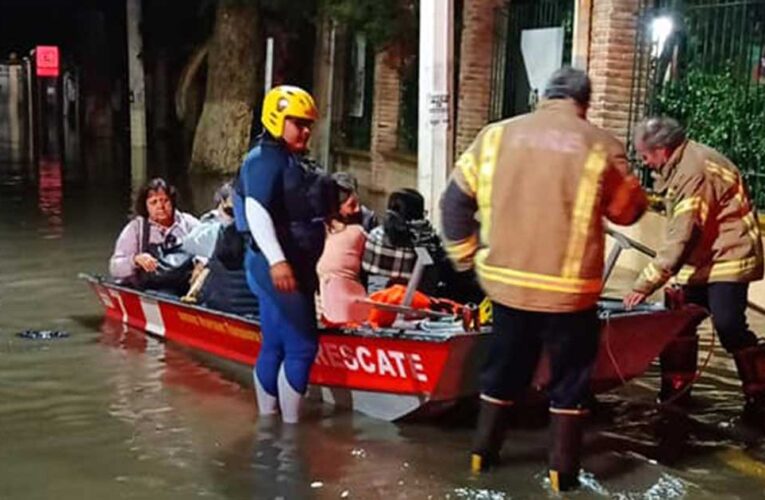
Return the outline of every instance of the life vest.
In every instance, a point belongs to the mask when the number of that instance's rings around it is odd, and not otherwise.
[[[278,239],[287,260],[303,275],[315,275],[315,266],[322,252],[325,235],[324,219],[334,211],[337,200],[337,189],[334,181],[313,162],[307,159],[290,153],[277,141],[267,136],[263,136],[258,144],[250,154],[250,162],[246,161],[236,178],[233,200],[236,227],[239,232],[249,234],[249,229],[246,219],[244,203],[243,175],[257,175],[251,172],[261,161],[286,161],[281,173],[281,188],[274,193],[272,201],[266,208],[273,221]]]

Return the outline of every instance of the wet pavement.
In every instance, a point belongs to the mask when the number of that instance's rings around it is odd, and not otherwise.
[[[305,423],[293,429],[257,415],[246,371],[217,368],[181,349],[154,340],[118,324],[103,322],[99,303],[76,275],[80,272],[104,272],[116,236],[127,219],[131,181],[91,165],[82,176],[55,162],[33,168],[0,164],[0,486],[0,499],[58,499],[107,498],[119,499],[402,498],[553,498],[544,478],[547,438],[543,412],[529,416],[507,436],[501,468],[475,479],[467,471],[472,419],[459,415],[437,421],[393,424],[314,404]],[[717,345],[704,374],[694,388],[695,403],[688,414],[661,410],[652,403],[658,383],[655,370],[624,388],[601,397],[586,441],[584,488],[571,498],[765,498],[765,450],[762,433],[745,426],[739,417],[742,403],[733,364]],[[186,209],[205,211],[216,180],[182,181]],[[25,329],[65,330],[69,338],[32,340],[15,335]],[[705,361],[711,336],[706,327],[702,334],[701,360]],[[751,316],[756,330],[765,333],[765,319]]]

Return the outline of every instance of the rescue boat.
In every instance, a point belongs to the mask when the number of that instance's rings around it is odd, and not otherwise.
[[[442,319],[398,322],[393,328],[324,329],[320,331],[319,351],[310,376],[313,392],[327,402],[347,407],[376,418],[392,421],[416,414],[435,414],[452,407],[459,401],[477,395],[479,366],[490,346],[491,334],[487,326],[473,332],[464,331],[462,320]],[[262,338],[258,318],[241,317],[182,302],[175,297],[126,287],[96,276],[80,275],[91,287],[105,309],[107,320],[120,322],[150,335],[251,369],[257,358]],[[604,299],[598,304],[602,328],[600,351],[592,380],[592,388],[595,393],[607,391],[643,374],[666,346],[683,330],[700,322],[707,314],[698,306],[681,304],[671,307],[658,303],[644,304],[628,312],[617,299]],[[543,388],[549,378],[548,363],[543,356],[533,382],[534,386]]]

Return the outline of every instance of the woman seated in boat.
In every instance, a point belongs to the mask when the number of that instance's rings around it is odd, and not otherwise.
[[[417,190],[405,188],[392,193],[389,198],[386,214],[381,225],[371,231],[366,241],[362,264],[363,270],[369,274],[371,280],[375,277],[384,279],[386,288],[398,284],[405,285],[411,277],[417,258],[414,248],[423,247],[429,254],[434,263],[425,269],[418,290],[430,296],[453,299],[458,302],[480,302],[483,295],[472,272],[466,273],[457,273],[449,261],[440,238],[426,216],[423,197]]]
[[[362,207],[357,196],[355,178],[349,174],[341,172],[333,175],[338,191],[338,209],[327,220],[327,230],[323,252],[317,264],[317,273],[319,280],[319,294],[322,316],[326,324],[361,324],[366,318],[368,307],[359,302],[366,298],[366,289],[363,283],[361,273],[361,263],[366,237],[366,233],[363,227]]]
[[[144,288],[161,289],[178,293],[182,287],[180,273],[167,273],[160,261],[162,255],[178,247],[183,237],[191,232],[200,223],[195,217],[176,209],[177,195],[176,189],[161,178],[155,178],[140,189],[136,197],[133,209],[133,217],[120,234],[116,242],[115,249],[109,263],[109,269],[111,276],[120,282]],[[191,269],[189,265],[186,280],[187,287]],[[167,283],[161,283],[163,275],[167,277]],[[184,262],[190,262],[184,258]]]

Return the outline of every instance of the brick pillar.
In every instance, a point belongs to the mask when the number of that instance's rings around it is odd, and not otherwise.
[[[375,77],[372,118],[371,145],[371,177],[372,185],[369,190],[382,191],[386,189],[387,181],[384,152],[393,152],[397,147],[397,133],[400,105],[400,96],[401,80],[398,70],[390,65],[387,52],[379,52],[375,58]]]
[[[592,82],[592,99],[588,118],[595,124],[610,130],[621,139],[625,141],[628,128],[630,99],[631,94],[635,48],[635,38],[637,26],[640,0],[593,0],[589,58],[589,72]]]
[[[489,115],[491,91],[491,72],[495,27],[495,10],[504,0],[465,0],[463,8],[463,25],[461,39],[458,95],[456,100],[457,106],[457,122],[455,159],[466,149],[483,126],[487,124]]]

